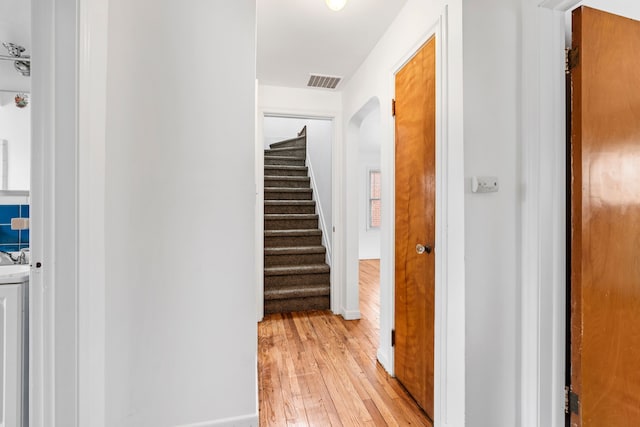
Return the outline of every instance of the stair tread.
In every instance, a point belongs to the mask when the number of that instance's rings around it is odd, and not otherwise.
[[[279,147],[266,149],[264,151],[267,153],[277,153],[291,150],[302,151],[306,150],[306,148],[304,145],[294,146],[278,148]]]
[[[292,170],[303,171],[308,169],[307,166],[284,165],[265,165],[264,168],[269,169]],[[295,157],[292,159],[300,159],[296,157]]]
[[[315,205],[315,201],[311,200],[306,200],[286,199],[284,200],[265,200],[264,203],[265,205],[276,206],[285,206],[289,205],[302,206],[310,206]]]
[[[288,214],[264,214],[265,219],[270,219],[274,220],[283,219],[316,219],[319,217],[318,214],[292,214],[286,213]]]
[[[278,247],[265,247],[264,250],[265,255],[277,255],[300,254],[315,254],[326,253],[326,247],[319,245],[315,246],[300,246]]]
[[[264,272],[265,276],[275,276],[284,275],[303,274],[326,273],[330,273],[330,267],[326,264],[311,264],[313,265],[289,266],[285,266],[265,267]]]
[[[310,192],[313,191],[309,188],[301,188],[281,187],[264,187],[265,192],[269,191],[274,192]]]
[[[265,181],[268,180],[272,180],[291,181],[310,181],[310,178],[306,176],[287,176],[269,175],[265,175],[264,177]]]
[[[301,160],[302,158],[298,156],[292,156],[282,155],[277,153],[273,154],[269,154],[269,150],[265,150],[265,157],[267,157],[272,160]]]
[[[265,157],[269,157],[275,155],[290,155],[290,157],[300,160],[306,159],[306,148],[290,147],[288,148],[279,148],[267,150],[266,149],[264,153]]]
[[[293,138],[292,138],[274,143],[269,146],[272,148],[276,148],[285,144],[295,142],[302,142],[300,143],[305,144],[306,140],[306,136],[298,136]]]
[[[265,230],[263,234],[267,237],[284,236],[288,237],[299,236],[308,236],[321,235],[322,233],[320,229],[289,229],[287,230]]]
[[[309,285],[293,286],[285,288],[265,289],[264,294],[264,300],[273,300],[295,298],[301,298],[313,296],[326,296],[330,295],[330,285],[326,284],[327,285]]]

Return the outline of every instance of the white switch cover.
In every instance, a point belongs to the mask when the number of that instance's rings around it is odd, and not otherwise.
[[[489,176],[473,176],[471,179],[471,189],[473,193],[483,193],[498,192],[499,186],[497,177]]]

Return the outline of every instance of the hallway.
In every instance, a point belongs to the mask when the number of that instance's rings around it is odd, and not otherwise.
[[[354,425],[397,426],[431,426],[430,421],[394,378],[390,377],[376,361],[375,356],[378,344],[379,324],[379,260],[374,260],[360,261],[360,306],[362,318],[356,321],[347,321],[326,311],[307,312],[268,315],[259,325],[259,394],[261,426],[350,426]]]

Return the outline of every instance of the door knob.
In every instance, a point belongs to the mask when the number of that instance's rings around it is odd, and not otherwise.
[[[416,251],[418,254],[422,254],[426,252],[428,254],[430,254],[431,253],[433,249],[431,246],[427,245],[417,244],[416,247]]]

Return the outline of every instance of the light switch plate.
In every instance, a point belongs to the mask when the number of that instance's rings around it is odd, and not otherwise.
[[[471,179],[471,189],[473,193],[483,193],[498,192],[499,187],[498,178],[491,176],[473,176]]]

